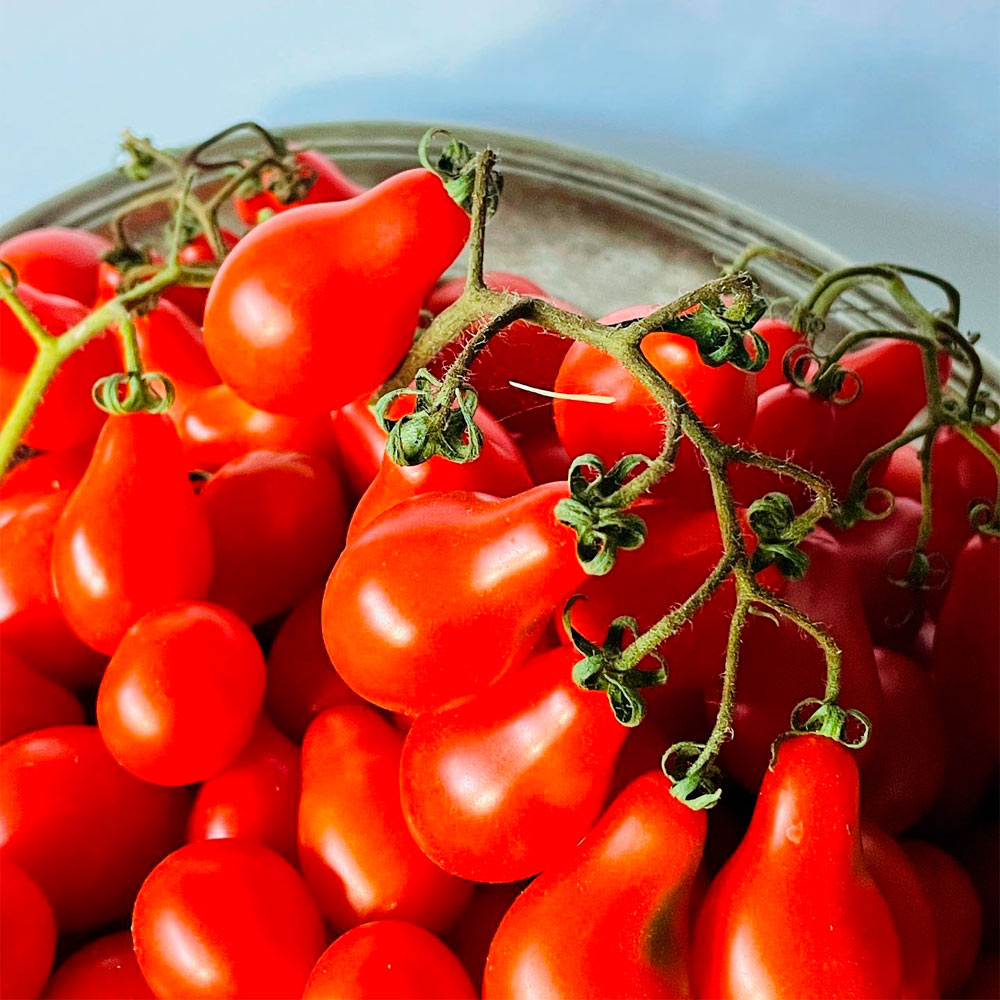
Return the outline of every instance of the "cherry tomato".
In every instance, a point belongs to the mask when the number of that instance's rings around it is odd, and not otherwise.
[[[968,875],[955,859],[935,845],[918,841],[907,841],[903,845],[930,905],[936,934],[938,987],[943,997],[955,996],[971,974],[980,942],[982,923],[982,911],[975,889]]]
[[[267,658],[267,685],[265,697],[265,709],[278,727],[291,739],[299,744],[310,722],[325,709],[348,703],[361,704],[361,700],[344,682],[331,663],[324,644],[321,625],[322,588],[317,588],[302,600],[285,619],[274,640]]]
[[[167,300],[178,307],[200,327],[203,321],[208,288],[179,284],[170,286],[162,292],[161,300]],[[180,250],[179,257],[180,262],[185,265],[194,265],[214,262],[216,258],[207,237],[202,233],[189,242]],[[227,252],[235,246],[239,238],[235,233],[223,228],[219,231],[223,244]]]
[[[325,460],[313,456],[269,451],[253,451],[226,464],[204,484],[200,496],[210,526],[215,557],[215,573],[209,593],[210,599],[238,613],[247,622],[255,625],[288,609],[325,578],[344,542],[348,512],[340,481]]]
[[[25,492],[0,501],[0,625],[5,643],[18,652],[37,670],[59,683],[75,689],[97,684],[104,667],[105,658],[87,646],[72,632],[56,600],[50,567],[54,530],[69,498],[68,490],[43,494]]]
[[[189,468],[214,472],[223,465],[252,451],[262,450],[296,452],[325,458],[335,467],[338,463],[338,452],[332,424],[327,413],[312,417],[296,418],[268,413],[244,402],[227,385],[214,385],[193,393],[177,422],[186,461]]]
[[[599,455],[608,467],[627,453],[642,453],[652,458],[662,450],[664,429],[662,411],[648,391],[620,363],[597,348],[577,341],[567,352],[555,384],[556,392],[613,397],[614,403],[605,404],[569,399],[554,400],[555,426],[568,453],[573,456],[591,452]],[[693,339],[663,330],[646,335],[641,344],[642,353],[657,372],[685,396],[696,414],[724,440],[735,441],[744,435],[753,421],[757,397],[755,377],[727,364],[714,369],[702,363]],[[656,489],[661,495],[708,495],[707,479],[691,443],[685,439],[681,444],[675,468]],[[600,319],[605,325],[647,316],[656,307],[647,305],[619,310]]]
[[[583,579],[572,531],[555,520],[554,505],[568,493],[565,485],[549,483],[504,500],[466,493],[424,494],[392,508],[356,538],[338,561],[328,582],[323,601],[323,632],[329,656],[346,682],[367,700],[390,710],[413,714],[446,706],[483,688],[528,654],[554,610],[561,606]]]
[[[477,991],[481,994],[482,982],[488,953],[494,936],[504,916],[525,886],[524,882],[479,885],[475,890],[468,905],[444,940],[465,968]]]
[[[627,730],[615,718],[605,693],[580,689],[571,678],[572,667],[582,657],[575,650],[563,648],[539,655],[477,696],[453,709],[420,715],[406,734],[400,770],[402,805],[409,829],[426,855],[448,872],[479,882],[508,882],[538,874],[574,846],[599,816]]]
[[[82,477],[89,460],[89,454],[83,450],[70,451],[59,451],[39,454],[19,463],[8,470],[0,481],[0,500],[20,494],[57,492],[74,488]]]
[[[82,724],[84,720],[83,708],[77,699],[65,687],[32,669],[13,649],[4,647],[0,652],[0,744],[24,733],[53,726]]]
[[[692,810],[671,796],[667,779],[656,772],[638,778],[616,798],[602,818],[577,848],[532,882],[508,910],[490,948],[482,995],[489,1000],[519,1000],[523,998],[690,997],[688,955],[690,894],[705,842],[706,814]]]
[[[276,853],[260,845],[244,841],[227,839],[188,844],[168,856],[148,875],[136,898],[132,919],[135,952],[142,974],[158,998],[283,998],[300,996],[310,970],[326,943],[321,917],[299,873]]]
[[[439,939],[421,927],[399,920],[378,920],[352,929],[333,942],[322,955],[311,973],[302,1000],[368,1000],[379,997],[407,1000],[473,1000],[476,992],[460,962]]]
[[[212,839],[238,838],[258,842],[276,851],[295,864],[297,860],[297,815],[301,780],[298,748],[275,728],[266,718],[262,717],[250,741],[236,760],[203,783],[196,797],[188,822],[188,842]]]
[[[56,945],[56,924],[52,909],[40,887],[17,865],[3,856],[0,860],[0,999],[5,1000],[22,1000],[39,996],[51,969]]]
[[[399,797],[399,768],[403,739],[393,726],[370,708],[343,706],[325,711],[313,721],[306,734],[302,754],[302,787],[298,830],[300,867],[323,913],[340,929],[392,915],[439,932],[448,928],[467,903],[473,886],[443,872],[424,856],[406,828]]]
[[[785,321],[777,318],[765,318],[758,321],[753,327],[754,331],[761,335],[769,346],[769,358],[764,368],[756,373],[757,390],[760,395],[770,389],[786,383],[783,367],[783,361],[786,354],[791,348],[805,343],[804,337]]]
[[[697,995],[718,998],[796,998],[821,995],[828,998],[898,997],[901,978],[900,944],[889,907],[866,869],[861,850],[858,770],[850,751],[825,735],[795,736],[781,745],[774,768],[766,773],[747,835],[712,884],[696,924],[692,964]]]
[[[342,202],[302,206],[269,219],[245,236],[222,263],[208,296],[204,328],[207,351],[224,381],[249,403],[274,412],[305,414],[336,408],[379,386],[400,362],[410,346],[423,299],[441,272],[454,260],[469,235],[469,220],[434,173],[420,169],[399,173],[359,197]]]
[[[0,244],[0,258],[14,269],[20,282],[41,292],[64,296],[81,303],[91,303],[96,295],[98,269],[102,256],[111,246],[106,239],[84,230],[55,227],[49,227],[22,232]]]
[[[106,415],[92,403],[91,390],[97,380],[120,370],[119,350],[116,338],[108,331],[104,331],[68,357],[52,380],[21,439],[23,443],[42,450],[64,450],[89,445],[97,437]],[[6,420],[17,399],[37,353],[34,342],[6,303],[0,301],[0,339],[4,346],[0,374],[0,419]],[[75,300],[38,291],[22,283],[17,294],[50,334],[59,336],[87,316],[87,309]]]
[[[89,930],[125,916],[140,883],[152,866],[181,840],[189,799],[185,790],[161,788],[141,782],[122,769],[108,753],[95,726],[63,726],[22,735],[0,746],[0,848],[38,882],[52,905],[61,932]]]
[[[55,971],[43,994],[44,1000],[154,1000],[154,995],[141,973],[135,956],[130,932],[122,931],[96,939],[75,952]]]
[[[92,648],[112,653],[125,632],[143,614],[178,599],[204,598],[212,575],[212,541],[206,516],[189,484],[176,431],[167,416],[142,413],[109,416],[86,472],[57,522],[52,549],[52,572],[58,604],[74,632]]]

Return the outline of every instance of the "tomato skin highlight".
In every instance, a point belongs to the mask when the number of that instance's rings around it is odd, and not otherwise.
[[[865,867],[861,852],[858,773],[851,752],[826,736],[798,735],[781,744],[774,769],[767,771],[746,836],[712,884],[698,918],[692,955],[696,995],[717,998],[800,998],[821,992],[832,1000],[898,996],[901,974],[900,945],[889,908]]]
[[[142,879],[156,862],[181,841],[189,800],[186,790],[157,787],[141,782],[119,766],[106,749],[96,726],[61,726],[25,734],[0,746],[0,849],[37,881],[52,905],[61,932],[90,930],[125,916]]]
[[[141,972],[158,998],[274,998],[299,997],[311,968],[326,942],[321,917],[299,873],[279,855],[260,845],[238,840],[211,840],[184,846],[161,861],[144,882],[135,901],[132,923],[135,951]]]
[[[515,901],[504,918],[490,948],[482,995],[489,1000],[627,997],[668,998],[690,996],[688,964],[689,908],[692,886],[702,854],[706,829],[706,813],[691,810],[670,795],[669,783],[662,774],[651,772],[636,779],[619,795],[579,846],[533,881]]]
[[[33,879],[17,865],[3,856],[0,860],[0,999],[5,1000],[22,1000],[39,996],[51,969],[55,950],[57,931],[52,908],[41,889]]]
[[[345,550],[330,576],[323,600],[323,632],[329,655],[343,679],[361,696],[383,708],[412,715],[452,704],[489,684],[530,652],[555,608],[561,607],[584,577],[576,556],[574,533],[555,519],[554,506],[569,493],[563,484],[547,484],[503,500],[470,493],[429,494],[415,497],[385,512]]]
[[[468,902],[473,886],[445,873],[424,856],[407,829],[399,802],[399,764],[403,740],[394,727],[369,707],[343,706],[325,711],[312,722],[305,736],[302,754],[302,786],[298,830],[300,867],[323,913],[336,927],[344,929],[392,915],[435,931],[446,930]]]
[[[96,939],[78,950],[63,962],[50,979],[43,995],[44,1000],[155,1000],[155,996],[142,975],[135,957],[130,931],[122,931]]]
[[[83,707],[70,691],[58,683],[32,669],[13,649],[4,647],[0,651],[0,744],[24,733],[53,726],[82,724],[84,720]]]
[[[460,962],[440,940],[421,927],[399,920],[378,920],[352,929],[335,940],[320,957],[306,984],[303,1000],[371,1000],[382,997],[402,1000],[474,1000],[476,992]]]
[[[250,629],[230,611],[204,602],[177,602],[143,616],[126,633],[107,666],[97,697],[97,719],[103,740],[120,765],[143,781],[163,785],[182,785],[210,778],[234,761],[250,740],[263,700],[266,670],[262,654]]]
[[[80,303],[91,303],[96,295],[99,268],[102,256],[111,246],[107,240],[86,230],[57,227],[47,227],[23,232],[12,237],[0,244],[0,259],[9,264],[17,274],[20,292],[25,285],[44,293],[68,297]]]
[[[410,348],[422,300],[441,272],[454,260],[468,239],[469,218],[448,194],[438,176],[418,168],[397,174],[359,197],[340,202],[300,206],[275,216],[250,231],[223,261],[209,294],[204,323],[205,348],[224,381],[250,404],[276,413],[304,414],[332,410],[381,385]],[[366,331],[364,350],[351,347],[361,329]]]
[[[52,574],[58,603],[72,630],[91,647],[111,654],[128,628],[145,613],[178,599],[201,599],[207,592],[213,569],[212,543],[207,520],[188,482],[176,431],[166,415],[135,413],[109,416],[85,474],[70,498],[56,526],[52,551]],[[155,538],[155,557],[151,557],[146,543]]]

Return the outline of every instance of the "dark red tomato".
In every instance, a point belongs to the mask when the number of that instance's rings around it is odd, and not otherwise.
[[[50,227],[22,232],[0,244],[0,258],[14,269],[21,283],[43,292],[71,298],[81,303],[93,302],[97,289],[97,274],[102,256],[110,247],[110,243],[104,238],[84,230]]]
[[[278,213],[299,205],[341,201],[361,195],[366,189],[348,178],[333,161],[317,150],[302,150],[295,153],[295,160],[303,177],[311,176],[315,178],[307,194],[301,199],[289,204],[282,203],[272,191],[264,190],[249,197],[234,196],[233,202],[237,213],[242,221],[250,226],[256,225],[262,210]],[[271,178],[264,176],[265,185]]]
[[[581,690],[571,679],[572,667],[581,657],[575,650],[563,648],[538,655],[485,691],[453,709],[420,715],[407,732],[400,769],[401,800],[408,827],[424,853],[442,868],[462,878],[483,882],[507,882],[530,877],[566,855],[596,820],[605,801],[626,730],[616,719],[603,692]]]
[[[727,771],[749,789],[756,790],[767,767],[772,742],[789,728],[790,712],[804,698],[823,696],[825,677],[825,659],[814,640],[785,618],[777,625],[763,617],[751,616],[744,631],[737,699],[733,723],[735,737],[724,745],[721,760]],[[861,710],[877,732],[883,713],[882,690],[854,576],[845,572],[838,543],[822,529],[816,529],[799,548],[810,556],[811,566],[803,579],[783,581],[776,589],[779,595],[814,620],[826,626],[843,652],[840,702],[844,707]],[[871,744],[858,752],[858,763],[864,768],[875,754]],[[719,680],[707,688],[711,701],[717,703]]]
[[[5,854],[0,861],[0,999],[5,1000],[22,1000],[39,996],[51,970],[55,949],[57,931],[53,911],[40,887],[19,866],[8,860]]]
[[[552,424],[552,399],[511,385],[512,380],[551,392],[564,359],[573,342],[535,324],[518,320],[494,337],[473,362],[469,371],[469,379],[486,408],[513,430],[527,430]],[[510,291],[537,298],[576,314],[581,314],[579,309],[550,296],[527,278],[496,272],[487,272],[483,275],[487,287],[500,291]],[[464,291],[466,279],[460,278],[440,284],[429,296],[425,305],[435,315],[454,302]],[[454,340],[429,367],[437,374],[442,374],[455,359],[471,335],[471,331]]]
[[[193,393],[178,420],[178,428],[187,465],[191,468],[214,472],[223,465],[252,451],[263,450],[295,452],[323,457],[334,466],[339,465],[337,444],[331,421],[327,414],[298,418],[268,413],[244,402],[227,385],[215,385]]]
[[[45,990],[42,1000],[154,1000],[154,995],[141,973],[135,956],[130,932],[122,931],[96,939],[74,953],[55,971]]]
[[[476,992],[459,960],[439,939],[421,927],[401,920],[378,920],[352,929],[333,942],[322,955],[311,973],[302,1000],[371,1000],[382,997],[404,1000],[474,1000]]]
[[[862,850],[865,864],[891,912],[900,942],[903,973],[900,996],[904,1000],[923,1000],[937,995],[937,945],[935,924],[929,903],[913,866],[902,847],[887,833],[874,824],[867,822],[862,826]]]
[[[466,970],[478,993],[481,993],[482,982],[488,953],[494,936],[504,916],[525,886],[523,882],[477,886],[469,903],[451,930],[444,938],[445,942],[459,959]]]
[[[160,299],[169,301],[180,309],[200,327],[203,321],[208,289],[203,287],[179,285],[172,285],[164,291]],[[208,240],[204,234],[200,234],[182,248],[179,254],[179,261],[185,265],[194,265],[212,262],[216,259]],[[228,251],[235,246],[239,238],[236,234],[223,228],[220,233],[224,247]]]
[[[852,752],[826,736],[811,735],[793,737],[781,745],[774,769],[767,772],[757,800],[751,824],[741,844],[714,880],[697,921],[692,961],[696,995],[717,998],[797,998],[819,995],[830,998],[898,997],[902,971],[899,940],[888,905],[869,874],[862,855],[859,816],[859,779]]]
[[[360,695],[379,706],[413,715],[451,704],[485,687],[530,652],[555,609],[560,608],[583,580],[572,531],[555,519],[554,506],[568,491],[563,484],[547,484],[505,500],[465,493],[425,494],[393,507],[354,540],[338,561],[326,587],[322,609],[324,638],[330,658],[345,681]]]
[[[956,559],[948,592],[935,629],[931,669],[938,705],[946,732],[947,762],[941,795],[932,814],[938,826],[959,827],[968,820],[995,774],[1000,753],[1000,724],[995,707],[1000,703],[1000,620],[995,610],[1000,606],[1000,539],[980,534],[967,541]]]
[[[88,445],[96,439],[106,415],[92,403],[91,390],[96,380],[121,370],[117,339],[108,331],[104,331],[70,356],[61,367],[49,386],[22,438],[22,443],[44,450],[65,450]],[[35,343],[6,304],[0,301],[0,342],[4,344],[0,375],[0,419],[5,420],[16,401],[37,353]],[[87,309],[75,300],[38,291],[22,283],[18,288],[18,294],[46,330],[55,337],[61,335],[87,315]]]
[[[663,444],[663,416],[660,407],[642,384],[615,359],[588,344],[577,342],[568,350],[554,387],[561,393],[607,396],[616,400],[610,404],[564,399],[554,400],[555,426],[568,453],[572,456],[594,452],[609,466],[627,453],[642,453],[651,458],[658,454]],[[745,435],[753,422],[757,401],[756,378],[729,365],[713,368],[702,363],[693,339],[665,331],[648,334],[641,343],[641,351],[658,373],[685,396],[696,414],[725,441],[736,441]],[[681,444],[675,468],[656,489],[661,495],[710,496],[707,478],[693,447],[686,439]],[[623,309],[602,318],[600,322],[609,324],[644,317],[656,308],[646,305]]]
[[[383,455],[379,472],[361,498],[353,514],[348,531],[349,543],[382,512],[411,497],[427,493],[458,490],[482,493],[499,497],[508,497],[531,488],[532,481],[516,444],[500,424],[494,423],[489,437],[485,437],[479,457],[469,463],[455,463],[438,455],[416,466],[398,466],[387,455]]]
[[[253,733],[263,700],[266,670],[262,654],[252,631],[230,611],[204,602],[176,602],[144,615],[127,631],[107,666],[97,697],[97,721],[105,744],[119,763],[142,780],[156,784],[181,785],[208,779],[236,760]]]
[[[62,451],[39,454],[19,463],[4,474],[0,484],[0,500],[20,494],[50,493],[73,489],[82,477],[91,456],[84,450]]]
[[[922,468],[918,448],[910,446],[903,446],[892,453],[888,461],[875,467],[871,479],[871,484],[883,486],[896,497],[908,497],[914,500],[920,501]]]
[[[269,411],[304,414],[333,409],[377,388],[401,361],[411,344],[423,299],[441,272],[454,260],[468,238],[469,220],[434,173],[420,169],[399,173],[359,197],[342,202],[304,206],[274,216],[244,237],[224,261],[210,290],[203,329],[209,355],[224,381],[249,403]]]
[[[253,737],[237,759],[203,784],[199,790],[188,823],[188,842],[214,839],[239,838],[260,843],[281,854],[293,863],[297,863],[297,819],[301,779],[298,748],[275,728],[265,717],[261,717]]]
[[[671,796],[667,779],[661,773],[650,773],[637,779],[620,794],[579,846],[533,881],[511,906],[494,939],[485,971],[483,996],[489,1000],[628,997],[682,998],[690,996],[688,953],[691,890],[702,855],[706,829],[706,812],[692,810]]]
[[[0,747],[0,845],[5,855],[23,868],[39,883],[52,905],[61,932],[88,930],[124,917],[141,882],[153,865],[181,841],[189,800],[186,790],[155,787],[138,780],[122,769],[107,752],[96,726],[63,726],[22,735]]]
[[[911,659],[887,649],[875,648],[875,656],[883,697],[882,723],[872,732],[871,742],[873,758],[867,770],[863,787],[863,810],[866,816],[888,832],[896,833],[911,827],[925,815],[934,803],[941,789],[945,769],[946,741],[931,675]]]
[[[83,708],[73,694],[63,686],[31,668],[13,649],[6,647],[0,649],[0,744],[24,733],[52,726],[82,724],[84,720]]]
[[[338,929],[393,915],[436,931],[447,930],[467,903],[473,886],[443,872],[423,855],[407,829],[399,800],[399,768],[403,739],[393,726],[372,709],[359,706],[343,706],[325,711],[309,726],[302,749],[302,786],[298,830],[300,867],[323,913]]]
[[[0,625],[5,643],[18,652],[40,672],[60,683],[75,689],[96,684],[103,670],[105,658],[87,646],[71,631],[55,598],[50,567],[54,530],[69,498],[69,491],[46,493],[24,492],[0,501]]]
[[[323,710],[337,705],[352,703],[361,704],[361,700],[344,682],[331,663],[324,644],[321,625],[322,588],[317,588],[301,601],[285,619],[274,640],[267,658],[267,685],[265,697],[265,709],[278,727],[293,741],[300,743],[309,724]]]
[[[326,943],[322,919],[301,877],[290,864],[268,848],[241,840],[211,840],[185,846],[166,857],[149,875],[138,892],[131,920],[136,957],[143,975],[157,998],[284,998],[299,997],[311,969]]]
[[[190,486],[176,430],[164,414],[134,413],[108,417],[87,470],[56,525],[52,549],[52,576],[59,605],[72,630],[92,648],[112,653],[128,628],[145,613],[179,599],[200,599],[206,595],[213,570],[212,539],[204,511]]]
[[[783,368],[783,360],[787,352],[793,347],[805,344],[804,335],[794,330],[786,321],[776,318],[765,318],[757,322],[753,328],[767,342],[769,349],[769,359],[764,368],[756,373],[757,389],[759,395],[770,389],[786,383]]]
[[[981,937],[982,911],[975,889],[967,873],[949,854],[934,845],[919,841],[906,841],[903,845],[930,905],[936,933],[938,987],[943,997],[955,996],[971,974]]]
[[[961,997],[967,1000],[992,1000],[1000,995],[1000,958],[997,954],[981,953],[977,958],[972,974],[965,984]]]
[[[516,436],[515,440],[527,466],[532,480],[536,485],[547,482],[566,480],[571,460],[557,433],[553,424],[547,424]]]
[[[215,559],[215,572],[209,594],[211,600],[231,609],[250,624],[258,624],[290,608],[326,577],[343,545],[348,517],[347,505],[339,479],[326,461],[315,456],[256,450],[227,463],[204,484],[200,496],[210,526]]]
[[[1000,824],[995,820],[980,823],[964,833],[958,841],[953,844],[955,854],[972,879],[981,903],[983,918],[983,942],[987,945],[1000,939]]]

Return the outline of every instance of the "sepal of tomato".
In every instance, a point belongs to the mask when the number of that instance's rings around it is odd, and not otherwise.
[[[155,1000],[155,996],[143,977],[134,953],[132,938],[130,931],[121,931],[96,939],[70,955],[54,973],[44,991],[44,1000]]]
[[[21,286],[28,286],[41,292],[70,298],[80,303],[91,303],[97,290],[98,272],[102,256],[110,247],[107,240],[86,230],[55,227],[47,227],[19,233],[0,244],[0,258],[14,270]]]
[[[12,648],[5,646],[0,650],[0,744],[24,733],[53,726],[82,724],[84,720],[83,707],[70,691],[55,681],[31,668]]]

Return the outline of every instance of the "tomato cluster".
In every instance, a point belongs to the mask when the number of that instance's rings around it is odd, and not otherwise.
[[[518,319],[470,367],[482,400],[461,440],[482,439],[470,460],[397,465],[386,452],[387,427],[422,418],[420,399],[403,396],[378,419],[368,400],[406,356],[422,310],[436,316],[460,298],[464,283],[440,280],[469,237],[469,216],[433,170],[407,170],[364,192],[318,152],[296,151],[295,167],[312,185],[292,206],[266,188],[235,199],[248,233],[232,235],[209,292],[177,287],[134,317],[142,366],[168,377],[176,392],[166,412],[102,412],[89,401],[92,383],[121,369],[119,330],[99,334],[62,367],[23,438],[33,451],[0,484],[0,997],[219,998],[985,997],[996,976],[1000,539],[971,527],[967,508],[997,493],[992,466],[963,436],[945,429],[935,437],[935,527],[927,549],[953,568],[938,592],[895,586],[886,575],[921,525],[921,460],[904,447],[872,479],[897,497],[889,517],[845,530],[827,522],[800,544],[810,569],[798,580],[768,569],[757,576],[776,599],[825,627],[843,654],[841,700],[870,719],[873,738],[857,753],[825,733],[786,733],[792,706],[824,690],[823,653],[789,618],[751,617],[742,636],[732,735],[718,759],[726,794],[710,813],[676,796],[659,760],[671,743],[704,740],[719,701],[736,585],[730,578],[636,670],[615,673],[614,654],[700,586],[725,551],[709,476],[693,442],[682,440],[671,471],[635,506],[646,542],[625,542],[607,575],[587,575],[581,540],[554,509],[579,502],[570,455],[604,463],[661,450],[663,417],[650,391],[616,358]],[[841,359],[866,392],[851,402],[789,381],[780,359],[804,344],[790,324],[765,318],[754,327],[772,355],[758,372],[707,363],[690,336],[665,324],[641,341],[642,363],[683,394],[694,416],[721,440],[793,459],[845,490],[858,461],[904,429],[927,402],[916,345],[882,340]],[[75,230],[27,232],[0,247],[19,279],[18,296],[56,337],[119,287],[102,238]],[[0,303],[0,411],[14,408],[34,347],[9,305]],[[772,470],[733,467],[732,486],[747,546],[756,545],[750,502],[778,488],[801,510],[808,495]],[[564,305],[523,276],[488,272],[486,287]],[[428,366],[440,377],[477,332],[473,325]],[[609,327],[649,315],[655,307],[636,304],[603,317]],[[215,258],[202,236],[182,251],[195,265]],[[511,384],[522,381],[555,394],[554,402]]]

